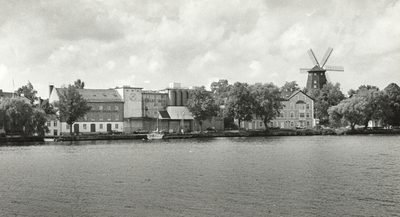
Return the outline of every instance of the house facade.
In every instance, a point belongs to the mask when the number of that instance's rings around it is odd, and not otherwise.
[[[73,124],[72,132],[77,133],[94,133],[92,134],[101,133],[105,133],[112,130],[120,131],[124,131],[124,124],[123,120],[124,116],[124,102],[118,92],[118,91],[111,89],[78,89],[79,92],[88,103],[91,109],[85,116]],[[49,136],[56,136],[70,133],[70,126],[62,120],[56,120],[49,118],[47,124],[52,128],[48,135]],[[49,102],[53,103],[59,100],[59,95],[62,88],[55,88],[50,95]]]
[[[283,99],[281,103],[282,103],[283,107],[280,112],[280,113],[275,119],[268,123],[268,127],[274,127],[284,129],[288,129],[305,128],[310,129],[315,126],[314,111],[314,100],[302,91],[300,90],[293,92],[289,92],[283,91],[281,94]],[[242,122],[240,127],[244,128],[256,130],[264,130],[265,126],[262,120],[256,119],[249,122]]]

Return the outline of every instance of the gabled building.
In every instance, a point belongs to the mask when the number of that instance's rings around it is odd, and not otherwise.
[[[111,89],[78,89],[79,92],[92,108],[84,117],[73,124],[72,132],[77,133],[105,133],[112,130],[120,131],[124,131],[124,124],[123,120],[124,116],[124,102],[117,90]],[[54,131],[49,134],[52,135],[56,135],[55,130],[57,130],[57,135],[68,134],[70,133],[69,125],[61,119],[58,123],[54,123],[54,120],[49,120],[48,125],[58,127],[58,129],[52,129]],[[52,103],[59,100],[59,95],[62,88],[50,88],[51,92],[48,101]]]
[[[299,89],[298,91],[292,92],[284,91],[281,93],[282,97],[282,102],[283,108],[278,116],[268,124],[269,127],[274,127],[284,129],[288,129],[305,128],[309,129],[315,127],[314,110],[314,100],[309,96]],[[261,130],[266,128],[261,120],[256,119],[250,122],[242,122],[242,128]]]

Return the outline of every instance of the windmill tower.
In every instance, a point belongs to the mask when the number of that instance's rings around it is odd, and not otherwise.
[[[344,71],[344,68],[341,66],[327,66],[325,65],[333,50],[333,49],[329,47],[326,52],[321,61],[321,64],[318,62],[312,50],[313,49],[311,49],[307,51],[310,57],[310,58],[314,65],[314,67],[310,68],[301,68],[300,71],[302,73],[308,73],[308,76],[306,88],[310,91],[314,89],[322,89],[323,85],[327,84],[326,71]]]

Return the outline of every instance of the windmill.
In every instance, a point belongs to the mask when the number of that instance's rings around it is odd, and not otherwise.
[[[303,73],[308,73],[307,85],[306,86],[307,90],[318,89],[322,89],[323,85],[327,84],[327,80],[325,72],[328,71],[344,71],[344,68],[341,66],[329,66],[325,65],[333,50],[333,49],[329,47],[326,52],[321,61],[321,63],[318,62],[315,56],[315,55],[311,49],[307,51],[310,57],[310,58],[314,65],[314,67],[310,68],[300,68],[300,72]]]

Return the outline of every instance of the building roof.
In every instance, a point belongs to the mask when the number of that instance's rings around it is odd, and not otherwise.
[[[316,72],[327,71],[321,68],[317,65],[316,65],[310,70],[308,71],[311,72]]]
[[[296,90],[298,91],[283,91],[281,92],[281,96],[282,96],[284,100],[288,100],[296,95],[301,92],[302,93],[311,99],[314,100],[314,99],[302,91],[300,90]]]
[[[159,111],[159,113],[162,119],[171,119],[171,118],[167,111]]]
[[[83,96],[83,98],[89,102],[124,102],[117,90],[113,89],[78,89],[79,93]],[[56,88],[57,92],[58,92],[62,89],[60,88]]]

